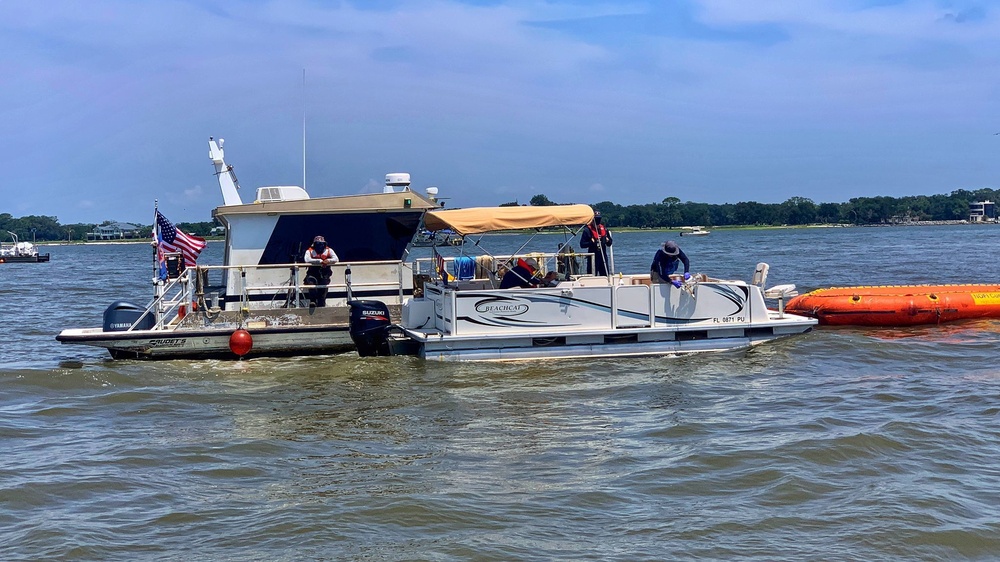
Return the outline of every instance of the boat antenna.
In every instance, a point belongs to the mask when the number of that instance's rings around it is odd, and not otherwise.
[[[302,155],[303,159],[302,172],[303,176],[302,185],[303,190],[306,190],[306,110],[306,69],[303,67],[302,76],[302,146]]]

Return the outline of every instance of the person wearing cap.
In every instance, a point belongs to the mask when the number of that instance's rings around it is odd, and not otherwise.
[[[670,275],[675,273],[678,269],[680,264],[683,264],[683,278],[685,281],[690,279],[690,264],[689,259],[674,241],[668,240],[662,244],[660,249],[657,250],[650,268],[651,282],[655,284],[669,282],[679,289],[682,285],[682,281],[677,278],[671,279]]]
[[[612,244],[612,238],[608,229],[602,223],[602,217],[600,212],[596,210],[592,222],[583,229],[580,242],[580,246],[588,252],[594,254],[594,274],[600,276],[608,276],[608,249]],[[588,263],[588,273],[591,271]]]
[[[304,255],[304,261],[309,264],[306,274],[305,284],[315,286],[309,291],[310,307],[316,306],[325,307],[326,299],[329,283],[332,277],[332,270],[331,266],[340,260],[334,251],[328,247],[323,236],[316,236],[312,244],[306,251]]]
[[[542,281],[535,276],[538,269],[538,262],[533,258],[518,259],[515,265],[508,270],[502,277],[499,289],[505,289],[517,287],[524,288],[529,288],[537,286]]]

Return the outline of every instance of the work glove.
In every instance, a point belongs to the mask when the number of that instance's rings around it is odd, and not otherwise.
[[[677,279],[673,279],[671,282],[676,288],[680,288],[682,287],[682,283],[681,281]]]
[[[685,272],[683,276],[684,280],[686,281],[690,279],[691,278],[691,274],[689,272]]]

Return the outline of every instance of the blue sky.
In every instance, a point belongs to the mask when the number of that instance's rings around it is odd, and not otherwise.
[[[671,197],[700,202],[783,201],[794,196],[835,203],[859,196],[932,194],[1000,185],[1000,12],[1000,3],[956,0],[773,0],[497,1],[123,0],[60,1],[0,0],[0,212],[57,216],[61,222],[151,221],[154,198],[171,221],[204,221],[222,201],[208,156],[207,137],[226,138],[226,161],[235,166],[246,201],[257,186],[302,184],[302,123],[306,114],[306,187],[313,197],[379,191],[386,172],[410,172],[415,188],[438,186],[449,207],[493,205],[543,194],[556,202],[643,204]]]

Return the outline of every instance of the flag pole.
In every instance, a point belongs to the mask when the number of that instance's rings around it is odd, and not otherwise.
[[[157,216],[158,212],[158,200],[154,198],[154,219],[152,225],[152,238],[151,245],[154,249],[153,256],[153,275],[152,279],[154,284],[156,284],[159,278],[158,273],[158,244],[159,240]]]
[[[154,199],[153,241],[151,243],[154,249],[153,256],[153,272],[152,281],[154,285],[154,314],[156,325],[159,325],[161,318],[161,300],[163,293],[163,285],[162,281],[159,277],[159,257],[160,253],[159,244],[158,210],[158,200]]]

